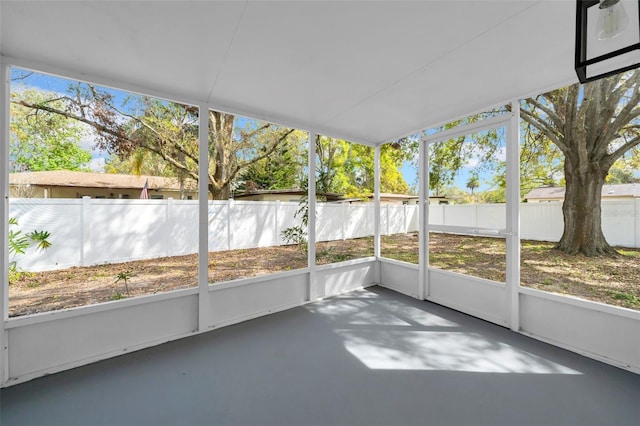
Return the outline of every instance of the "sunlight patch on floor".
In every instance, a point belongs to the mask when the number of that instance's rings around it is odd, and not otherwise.
[[[345,349],[370,369],[393,370],[430,370],[495,373],[551,374],[583,374],[577,371],[503,343],[485,339],[482,335],[475,333],[436,331],[363,330],[362,330],[341,329],[336,331],[344,340]]]
[[[374,306],[370,301],[358,299],[345,299],[339,300],[333,300],[329,303],[319,303],[306,308],[313,312],[325,316],[330,320],[341,324],[360,325],[416,326],[429,327],[457,327],[458,324],[441,317],[417,308],[395,301],[376,301]]]

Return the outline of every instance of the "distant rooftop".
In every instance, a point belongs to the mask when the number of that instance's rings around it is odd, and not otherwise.
[[[240,200],[253,198],[257,196],[272,195],[279,196],[277,195],[298,196],[306,196],[308,192],[306,189],[298,188],[294,188],[292,189],[262,189],[247,191],[238,191],[234,194],[234,198]],[[326,193],[319,193],[316,195],[321,195],[326,197],[327,201],[335,201],[342,200],[343,196],[341,194],[328,192]]]
[[[623,197],[640,198],[640,183],[632,183],[630,184],[605,184],[602,189],[602,198],[613,197]],[[525,197],[528,200],[563,200],[565,195],[565,187],[542,187],[531,190]]]
[[[104,188],[115,189],[141,189],[148,180],[148,189],[159,190],[179,190],[180,186],[177,178],[159,177],[158,176],[114,174],[87,172],[58,170],[54,171],[44,171],[13,173],[9,174],[9,181],[10,185],[26,185],[24,184],[43,186]],[[185,189],[195,191],[197,187],[196,181],[190,179],[185,179]]]

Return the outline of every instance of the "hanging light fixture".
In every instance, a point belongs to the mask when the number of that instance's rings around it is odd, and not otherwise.
[[[624,71],[640,67],[640,0],[577,0],[576,35],[575,67],[579,80],[583,83],[616,74]]]

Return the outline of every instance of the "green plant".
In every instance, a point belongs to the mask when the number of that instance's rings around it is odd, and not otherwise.
[[[40,283],[36,281],[34,282],[32,281],[27,283],[27,288],[36,288],[40,287]],[[31,272],[25,272],[25,274],[31,274]]]
[[[132,276],[132,271],[130,270],[126,270],[121,272],[116,276],[115,284],[119,283],[120,281],[124,281],[124,284],[127,296],[131,296],[128,287],[128,280],[130,280]]]
[[[51,235],[48,231],[35,230],[24,234],[21,229],[11,229],[12,226],[17,227],[18,223],[17,218],[9,218],[8,246],[9,250],[9,256],[14,257],[18,255],[24,254],[29,247],[35,246],[38,250],[43,251],[47,249],[52,245],[49,239]],[[17,261],[13,260],[9,262],[9,283],[14,282],[20,278],[23,272],[17,268]]]
[[[332,263],[342,262],[350,259],[352,257],[347,253],[335,253],[331,256],[332,258]]]
[[[309,201],[307,196],[303,196],[299,201],[298,208],[293,217],[301,217],[301,224],[297,226],[294,226],[284,229],[281,233],[283,240],[288,244],[296,244],[304,253],[308,253],[308,232],[307,232],[309,217]],[[306,178],[301,186],[304,190],[308,188],[308,181]],[[318,186],[316,183],[316,192],[318,192]],[[323,199],[322,195],[319,200]]]
[[[110,300],[114,300],[112,301],[119,300],[127,298],[121,293],[116,291],[111,297]]]
[[[23,273],[23,272],[18,270],[15,266],[15,262],[9,263],[8,280],[9,284],[13,283],[17,281],[22,277]]]
[[[297,244],[300,249],[306,253],[308,249],[307,233],[305,229],[301,226],[295,226],[284,229],[281,233],[282,237],[284,241],[288,244]]]
[[[610,292],[609,294],[613,299],[620,300],[627,302],[633,305],[638,304],[640,303],[640,299],[639,297],[632,294],[619,292]]]
[[[30,246],[35,245],[38,250],[45,250],[52,245],[48,239],[51,235],[48,231],[41,231],[35,230],[25,234],[23,234],[21,230],[9,229],[9,235],[8,242],[10,255],[20,254],[24,254],[25,252]],[[18,221],[14,218],[9,218],[9,225],[18,226]]]

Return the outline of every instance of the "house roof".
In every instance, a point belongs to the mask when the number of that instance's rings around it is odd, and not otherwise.
[[[602,189],[602,198],[615,197],[631,197],[636,198],[640,197],[640,184],[633,183],[629,184],[605,184]],[[535,188],[525,195],[525,199],[552,199],[563,200],[565,195],[565,187],[541,187],[539,188]]]
[[[523,97],[537,94],[577,81],[574,69],[575,1],[547,0],[482,0],[380,1],[359,2],[347,1],[144,1],[119,2],[103,1],[0,1],[0,55],[11,64],[193,104],[204,104],[222,111],[240,114],[348,140],[372,144],[385,142]]]
[[[234,194],[234,198],[239,199],[251,197],[258,195],[286,195],[305,196],[308,192],[306,189],[296,188],[293,189],[273,189],[261,190],[263,189],[248,191],[239,191]],[[342,194],[327,192],[329,193],[320,193],[317,195],[322,195],[326,197],[330,201],[342,200]]]
[[[158,190],[179,190],[180,186],[177,178],[171,178],[152,176],[97,173],[59,170],[54,171],[41,171],[33,172],[11,173],[9,176],[10,185],[26,184],[43,186],[105,188],[120,189],[141,189],[148,180],[148,188]],[[197,191],[196,182],[188,178],[185,183],[185,189],[192,191]]]
[[[380,198],[390,200],[394,199],[401,200],[406,200],[417,199],[420,197],[416,195],[405,194],[387,193],[380,193]],[[373,199],[374,198],[374,194],[370,194],[367,198]]]

